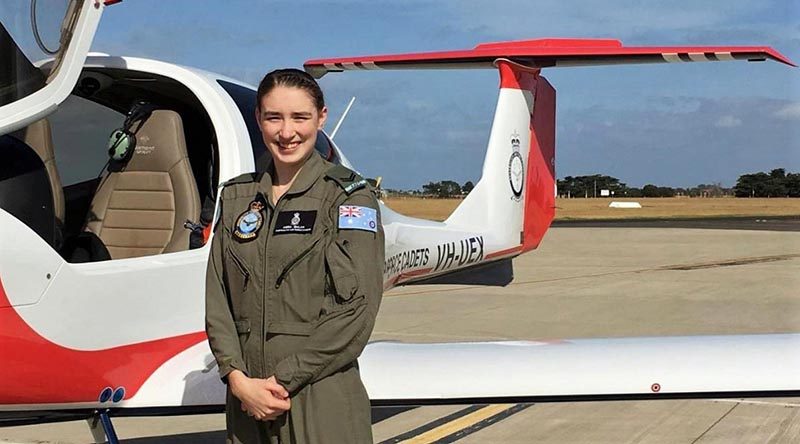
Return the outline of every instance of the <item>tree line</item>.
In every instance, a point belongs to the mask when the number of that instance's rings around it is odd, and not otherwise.
[[[430,182],[422,186],[422,190],[402,190],[386,189],[387,193],[391,195],[421,196],[425,197],[448,198],[460,197],[465,196],[471,192],[474,187],[473,181],[466,181],[463,185],[459,185],[457,182],[450,180],[435,182]]]
[[[604,197],[602,190],[608,190],[609,197],[670,197],[679,196],[702,197],[721,197],[725,196],[748,197],[800,197],[800,173],[786,173],[785,168],[772,169],[769,173],[763,172],[740,175],[734,188],[726,188],[719,183],[703,184],[687,188],[677,188],[648,184],[640,188],[630,187],[616,178],[604,175],[568,176],[557,182],[559,197]]]
[[[772,169],[769,173],[762,172],[747,174],[740,176],[733,190],[737,197],[800,197],[800,173],[787,173],[784,168]]]
[[[734,188],[726,188],[719,183],[703,184],[687,188],[662,186],[647,184],[640,188],[628,186],[617,178],[611,176],[598,174],[582,176],[568,176],[557,181],[557,189],[560,197],[575,198],[606,197],[672,197],[679,196],[702,197],[721,197],[725,196],[748,197],[800,197],[800,173],[786,173],[785,168],[772,169],[769,173],[763,172],[740,175]],[[387,189],[386,192],[391,195],[400,195],[449,198],[466,196],[474,187],[474,183],[470,180],[461,185],[451,179],[424,184],[421,190],[411,190],[407,191]]]
[[[671,197],[680,196],[703,197],[720,197],[733,194],[732,189],[723,187],[720,183],[710,184],[702,184],[689,188],[661,186],[651,184],[647,184],[640,188],[636,187],[630,187],[618,179],[611,176],[597,174],[585,176],[569,176],[557,181],[558,193],[560,197],[575,198],[604,197]]]

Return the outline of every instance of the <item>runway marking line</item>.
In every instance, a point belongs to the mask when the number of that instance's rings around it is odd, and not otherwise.
[[[525,409],[533,405],[534,404],[517,404],[509,408],[468,427],[457,431],[454,433],[437,440],[436,443],[446,444],[455,442],[471,434],[483,429]]]
[[[436,442],[440,439],[453,434],[470,426],[486,419],[512,407],[512,404],[492,404],[484,407],[455,420],[445,424],[411,439],[401,442],[404,444],[419,444]]]
[[[493,404],[489,405],[474,405],[451,414],[410,431],[381,442],[380,444],[393,444],[397,443],[410,444],[447,443],[453,442],[499,421],[530,406],[532,404]]]
[[[472,405],[470,406],[430,422],[410,431],[397,435],[389,439],[380,442],[379,444],[395,444],[419,435],[427,431],[457,419],[472,412],[479,410],[483,406],[479,405]]]

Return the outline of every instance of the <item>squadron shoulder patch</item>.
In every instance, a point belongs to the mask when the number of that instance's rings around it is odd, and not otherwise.
[[[343,188],[344,192],[349,195],[355,191],[368,185],[368,181],[363,178],[351,170],[341,165],[335,165],[328,170],[326,174],[327,177],[335,181],[339,186]]]
[[[257,173],[244,173],[220,184],[221,187],[224,187],[237,184],[242,184],[246,183],[259,182],[261,174]]]
[[[256,238],[260,229],[263,225],[264,219],[262,212],[264,205],[258,198],[249,204],[248,210],[239,215],[235,223],[235,228],[233,234],[238,240],[243,242],[252,240]]]
[[[374,233],[377,232],[377,210],[367,207],[351,205],[343,205],[339,207],[338,229],[348,229],[369,231]]]

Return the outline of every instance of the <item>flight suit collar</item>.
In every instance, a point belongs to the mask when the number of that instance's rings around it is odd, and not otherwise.
[[[286,193],[286,195],[302,194],[309,190],[322,175],[326,168],[325,162],[317,151],[314,150],[301,168],[291,187]],[[266,191],[270,204],[272,201],[271,191],[272,189],[272,176],[274,173],[274,163],[271,159],[261,180],[262,188]]]

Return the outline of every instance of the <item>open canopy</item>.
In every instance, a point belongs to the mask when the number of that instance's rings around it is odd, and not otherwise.
[[[0,135],[25,126],[51,112],[69,95],[78,79],[97,27],[104,5],[93,0],[71,0],[39,2],[32,0],[29,7],[25,2],[11,2],[0,9]],[[38,68],[46,61],[40,58],[52,59],[47,72],[43,72]]]

